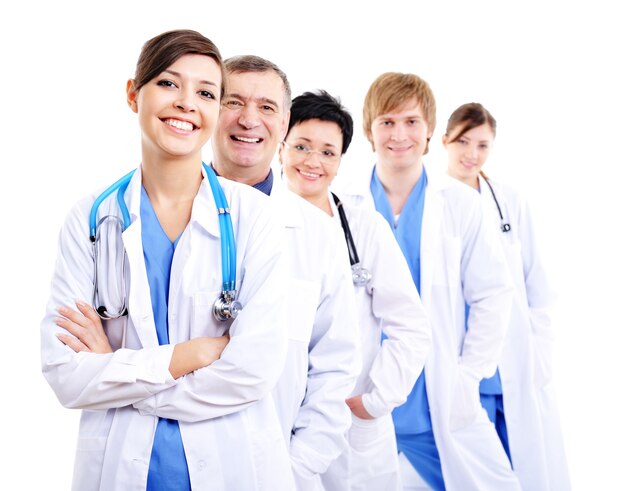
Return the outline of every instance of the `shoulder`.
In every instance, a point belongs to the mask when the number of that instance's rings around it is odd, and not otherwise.
[[[345,195],[342,193],[335,193],[340,199],[348,220],[351,226],[353,225],[361,229],[370,229],[375,230],[381,227],[389,227],[388,223],[380,213],[374,209],[367,208],[359,205],[353,202],[350,195]]]
[[[317,207],[295,193],[285,190],[285,197],[288,205],[292,206],[292,211],[298,213],[305,223],[307,227],[313,228],[319,231],[330,231],[334,233],[336,232],[338,227],[331,217]]]
[[[525,197],[515,188],[506,183],[490,179],[489,182],[493,188],[494,192],[499,203],[511,212],[524,209],[527,207],[527,202]],[[489,193],[488,189],[481,191]]]
[[[428,186],[427,191],[435,195],[439,195],[443,201],[445,207],[450,213],[455,214],[460,213],[465,215],[469,212],[480,209],[480,195],[476,190],[465,184],[445,174],[440,174],[435,176],[432,180],[430,174],[428,177]]]
[[[268,196],[251,186],[227,179],[222,177],[217,177],[222,188],[232,215],[237,221],[252,226],[261,218],[265,220],[277,221],[278,212],[274,208],[271,201]],[[205,190],[212,196],[204,198],[211,203],[215,202],[210,191],[210,186],[207,182]]]
[[[261,192],[251,186],[227,179],[220,176],[218,180],[227,198],[231,201],[237,201],[245,203],[249,203],[249,206],[253,207],[258,204],[267,204],[268,200],[268,196]]]

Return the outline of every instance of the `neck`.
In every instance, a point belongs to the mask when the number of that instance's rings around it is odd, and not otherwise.
[[[449,176],[477,190],[479,189],[479,178],[478,176],[474,177],[469,177],[465,178],[454,175],[449,169],[448,174]]]
[[[241,166],[227,160],[221,159],[216,155],[211,163],[219,175],[228,179],[241,183],[252,186],[266,179],[270,171],[271,166],[271,162],[268,162],[267,165]]]
[[[395,215],[400,214],[413,189],[423,173],[423,165],[421,161],[419,163],[405,167],[397,167],[380,163],[376,167],[376,173],[384,188],[392,209],[392,211]]]
[[[142,183],[153,205],[162,202],[173,203],[192,200],[196,196],[202,180],[201,159],[200,155],[184,159],[146,159],[144,154],[144,159],[142,163]]]

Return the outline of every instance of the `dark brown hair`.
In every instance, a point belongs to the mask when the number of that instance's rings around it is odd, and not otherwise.
[[[172,30],[161,34],[147,41],[142,48],[136,67],[134,82],[134,89],[137,91],[151,80],[160,74],[183,56],[189,54],[196,54],[208,56],[216,62],[222,73],[222,94],[224,69],[220,52],[213,42],[198,32],[191,30]]]
[[[479,103],[468,103],[462,105],[452,113],[448,120],[445,134],[448,138],[448,143],[452,143],[456,141],[468,131],[487,123],[492,131],[495,138],[496,133],[496,119]]]

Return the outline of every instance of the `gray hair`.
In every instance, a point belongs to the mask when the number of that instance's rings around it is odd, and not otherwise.
[[[269,72],[273,72],[281,78],[285,94],[285,110],[289,110],[291,106],[291,90],[289,82],[285,73],[275,64],[270,61],[255,55],[241,55],[228,58],[224,62],[224,68],[227,74],[234,73],[241,73],[254,72],[258,73]]]

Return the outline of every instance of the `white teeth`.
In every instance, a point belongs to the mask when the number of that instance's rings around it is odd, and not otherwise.
[[[193,124],[186,122],[174,119],[168,119],[164,121],[165,123],[171,126],[182,130],[191,131],[193,130]]]
[[[233,136],[233,138],[239,141],[250,143],[256,143],[260,142],[261,139],[259,138],[248,138],[240,136]]]
[[[317,178],[321,177],[321,175],[319,174],[310,173],[303,171],[299,171],[300,173],[301,174],[306,177]]]

